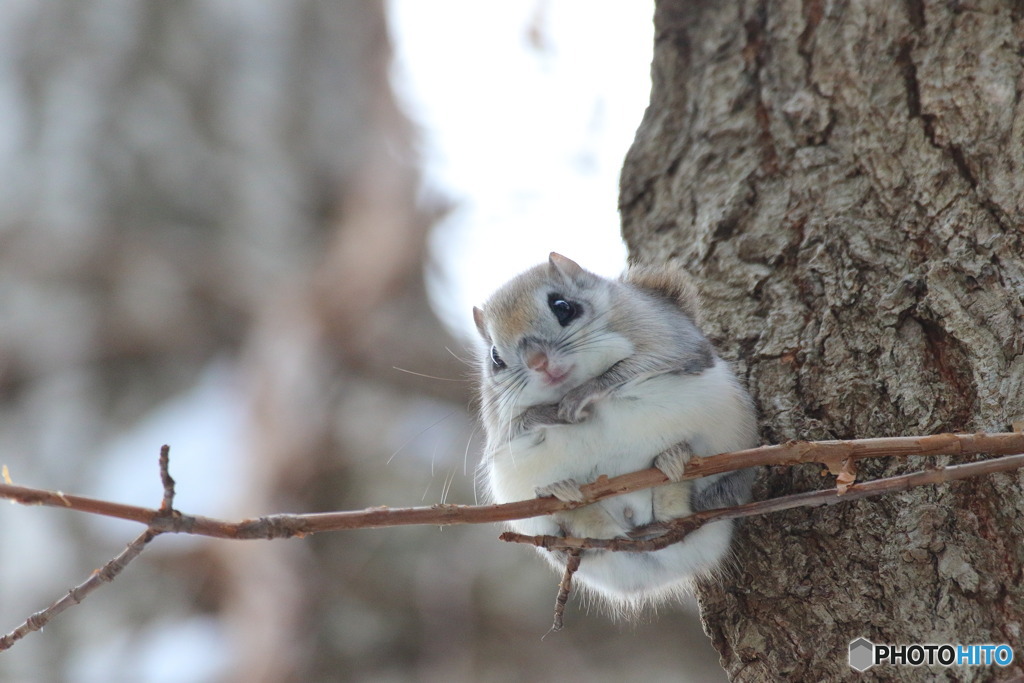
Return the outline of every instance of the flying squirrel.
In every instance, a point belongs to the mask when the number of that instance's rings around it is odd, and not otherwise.
[[[474,319],[483,341],[479,362],[482,419],[487,437],[480,471],[491,501],[502,503],[549,495],[564,500],[584,500],[578,486],[604,475],[611,477],[655,466],[674,483],[613,497],[570,511],[510,522],[510,528],[523,534],[607,538],[623,537],[638,527],[682,517],[696,511],[747,502],[755,471],[748,469],[685,481],[680,480],[690,456],[707,456],[757,446],[756,414],[751,398],[697,326],[698,296],[687,274],[672,266],[632,266],[616,281],[589,272],[565,256],[551,252],[548,262],[527,270],[499,288],[481,308],[474,308]],[[712,573],[728,554],[733,522],[720,520],[703,526],[678,543],[653,552],[584,551],[575,579],[615,612],[626,613],[685,594],[694,577]],[[558,569],[565,568],[565,552],[540,551]]]

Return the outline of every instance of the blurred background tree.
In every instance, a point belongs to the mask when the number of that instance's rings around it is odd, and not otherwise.
[[[429,307],[422,273],[430,266],[429,230],[449,205],[423,192],[416,131],[392,94],[388,5],[378,2],[77,1],[5,4],[0,12],[0,460],[16,481],[150,505],[160,500],[155,461],[160,443],[170,442],[181,510],[224,517],[474,500],[472,476],[477,457],[464,341],[450,338]],[[692,609],[669,608],[648,623],[624,626],[574,610],[567,631],[546,639],[556,580],[527,549],[498,544],[496,527],[364,531],[273,543],[233,543],[161,537],[117,582],[0,657],[0,679],[24,681],[264,681],[445,679],[679,680],[682,671],[702,681],[721,674]],[[0,514],[0,628],[9,629],[113,555],[138,531],[127,524],[5,505]],[[538,25],[523,27],[526,39],[542,44],[543,12]],[[496,254],[509,235],[492,236]]]

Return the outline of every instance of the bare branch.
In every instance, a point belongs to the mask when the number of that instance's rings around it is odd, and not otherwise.
[[[1004,471],[1010,471],[1024,467],[1024,454],[1001,457],[967,464],[935,467],[923,471],[846,486],[844,494],[839,487],[796,494],[730,507],[702,511],[670,523],[654,524],[639,528],[634,531],[635,536],[647,536],[653,533],[662,533],[654,538],[644,539],[600,539],[548,536],[531,536],[509,532],[503,533],[499,538],[504,541],[528,544],[551,550],[566,550],[599,549],[630,552],[646,552],[660,549],[681,541],[689,534],[710,522],[765,514],[800,507],[817,507],[907,490],[918,486],[942,483]]]
[[[839,475],[838,488],[791,495],[728,508],[702,511],[686,518],[636,529],[637,538],[600,539],[502,534],[502,540],[567,551],[569,557],[556,601],[553,631],[561,629],[564,609],[583,548],[637,552],[657,550],[680,541],[707,522],[764,514],[786,509],[825,505],[1024,467],[1024,453],[956,466],[934,467],[921,472],[851,485],[857,460],[868,457],[983,453],[1000,454],[1024,452],[1024,433],[946,434],[930,436],[815,442],[798,441],[690,460],[683,478],[688,479],[755,466],[820,462]],[[541,515],[579,507],[609,497],[668,483],[664,473],[653,468],[613,478],[604,477],[580,487],[585,497],[584,502],[564,502],[554,498],[542,498],[499,505],[477,506],[446,505],[412,508],[373,508],[361,511],[268,516],[236,523],[180,513],[172,508],[176,485],[169,473],[169,446],[162,446],[159,463],[164,495],[159,509],[144,508],[0,482],[0,497],[28,505],[46,505],[144,523],[148,528],[105,566],[48,608],[34,614],[12,632],[0,638],[0,652],[84,598],[101,585],[111,581],[160,533],[183,533],[233,539],[282,538],[335,530],[421,524],[442,525],[498,522]]]
[[[668,483],[667,477],[658,469],[651,468],[613,478],[601,477],[595,482],[581,486],[585,499],[581,502],[566,502],[553,498],[540,498],[498,505],[473,506],[442,504],[425,507],[401,508],[377,507],[359,511],[274,515],[234,522],[178,513],[169,516],[160,510],[126,505],[58,492],[0,483],[0,497],[29,505],[47,505],[138,522],[161,532],[182,533],[240,540],[285,538],[337,530],[423,524],[438,525],[491,523],[544,515],[585,505],[609,497]],[[690,479],[750,467],[768,465],[792,465],[809,462],[823,463],[835,471],[842,471],[844,463],[872,457],[952,454],[956,455],[986,453],[1000,455],[1024,452],[1024,433],[979,433],[814,442],[798,441],[706,457],[695,457],[687,465],[683,479]]]

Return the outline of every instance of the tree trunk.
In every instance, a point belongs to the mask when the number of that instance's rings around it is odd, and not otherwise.
[[[653,97],[623,171],[621,209],[631,257],[645,262],[676,259],[703,283],[707,331],[740,369],[759,405],[764,442],[1005,429],[1024,413],[1024,143],[1023,7],[1020,2],[796,2],[663,0],[657,4]],[[927,675],[943,680],[985,680],[1022,673],[1024,473],[1012,473],[821,509],[800,509],[751,520],[738,529],[733,570],[699,589],[705,625],[734,680],[833,680],[849,674],[848,645],[862,635],[875,643],[1009,643],[1018,656],[1011,667],[932,668]],[[824,486],[818,466],[765,470],[754,495],[761,498]],[[922,468],[926,458],[864,464],[862,479]],[[867,670],[867,679],[920,680],[921,668],[885,665]]]

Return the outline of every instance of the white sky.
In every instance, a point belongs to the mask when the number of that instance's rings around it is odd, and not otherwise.
[[[436,309],[448,325],[461,334],[472,334],[471,308],[515,274],[546,259],[548,251],[558,251],[603,275],[617,275],[626,265],[617,212],[618,182],[622,161],[649,100],[653,2],[633,0],[509,0],[503,3],[474,0],[389,0],[396,50],[395,87],[409,114],[421,129],[426,194],[439,194],[455,203],[455,210],[436,230],[432,245],[443,270],[443,279],[428,282]]]

